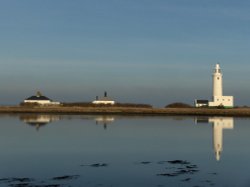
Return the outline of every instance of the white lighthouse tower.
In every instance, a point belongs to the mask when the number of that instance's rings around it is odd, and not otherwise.
[[[216,106],[222,106],[230,108],[233,107],[234,104],[233,99],[234,101],[233,96],[223,96],[223,77],[221,69],[219,64],[216,64],[212,77],[213,77],[213,98],[212,96],[213,101],[211,102],[209,102],[209,106],[215,107]]]
[[[222,73],[220,67],[220,65],[218,64],[216,64],[213,75],[213,97],[216,96],[223,96],[222,78]]]

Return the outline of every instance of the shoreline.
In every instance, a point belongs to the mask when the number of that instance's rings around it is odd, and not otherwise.
[[[239,117],[250,117],[250,108],[244,108],[224,109],[220,109],[198,108],[145,108],[123,107],[31,107],[9,106],[0,106],[0,114],[20,114],[24,113],[45,114],[52,114],[75,115],[84,114],[88,115],[92,114],[93,115],[130,115],[153,116],[169,116],[173,115],[180,116],[216,116]]]

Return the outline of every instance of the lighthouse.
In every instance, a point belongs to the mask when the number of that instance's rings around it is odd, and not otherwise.
[[[220,66],[219,64],[216,64],[213,75],[212,74],[213,78],[213,97],[216,96],[223,96],[222,78],[222,76],[223,76],[221,71]]]
[[[224,96],[223,93],[223,75],[221,69],[220,64],[217,63],[215,66],[212,76],[213,82],[213,89],[212,102],[210,102],[209,101],[208,106],[213,107],[222,106],[228,108],[232,108],[234,105],[234,100],[233,96]]]

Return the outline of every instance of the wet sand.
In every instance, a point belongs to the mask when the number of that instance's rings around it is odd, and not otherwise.
[[[116,115],[131,115],[154,116],[158,116],[179,115],[212,116],[222,116],[243,117],[250,117],[250,108],[245,108],[223,109],[219,109],[197,108],[146,108],[124,107],[60,107],[54,107],[50,106],[44,107],[31,107],[9,106],[0,106],[0,113],[22,113],[57,114],[86,114],[111,115],[109,114]]]

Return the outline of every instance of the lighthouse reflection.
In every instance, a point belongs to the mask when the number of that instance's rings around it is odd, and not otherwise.
[[[226,129],[233,129],[234,127],[234,119],[231,117],[210,117],[206,118],[202,117],[198,117],[197,119],[196,117],[196,123],[211,123],[213,126],[213,147],[216,159],[218,161],[220,160],[223,149],[223,130]]]
[[[52,122],[60,120],[60,116],[54,115],[45,115],[29,114],[22,114],[24,115],[20,115],[19,119],[25,123],[31,126],[36,128],[37,131],[42,127]]]
[[[95,118],[96,124],[99,125],[99,124],[103,125],[104,129],[106,130],[108,125],[114,122],[115,120],[116,119],[112,116],[98,116],[96,117]]]

